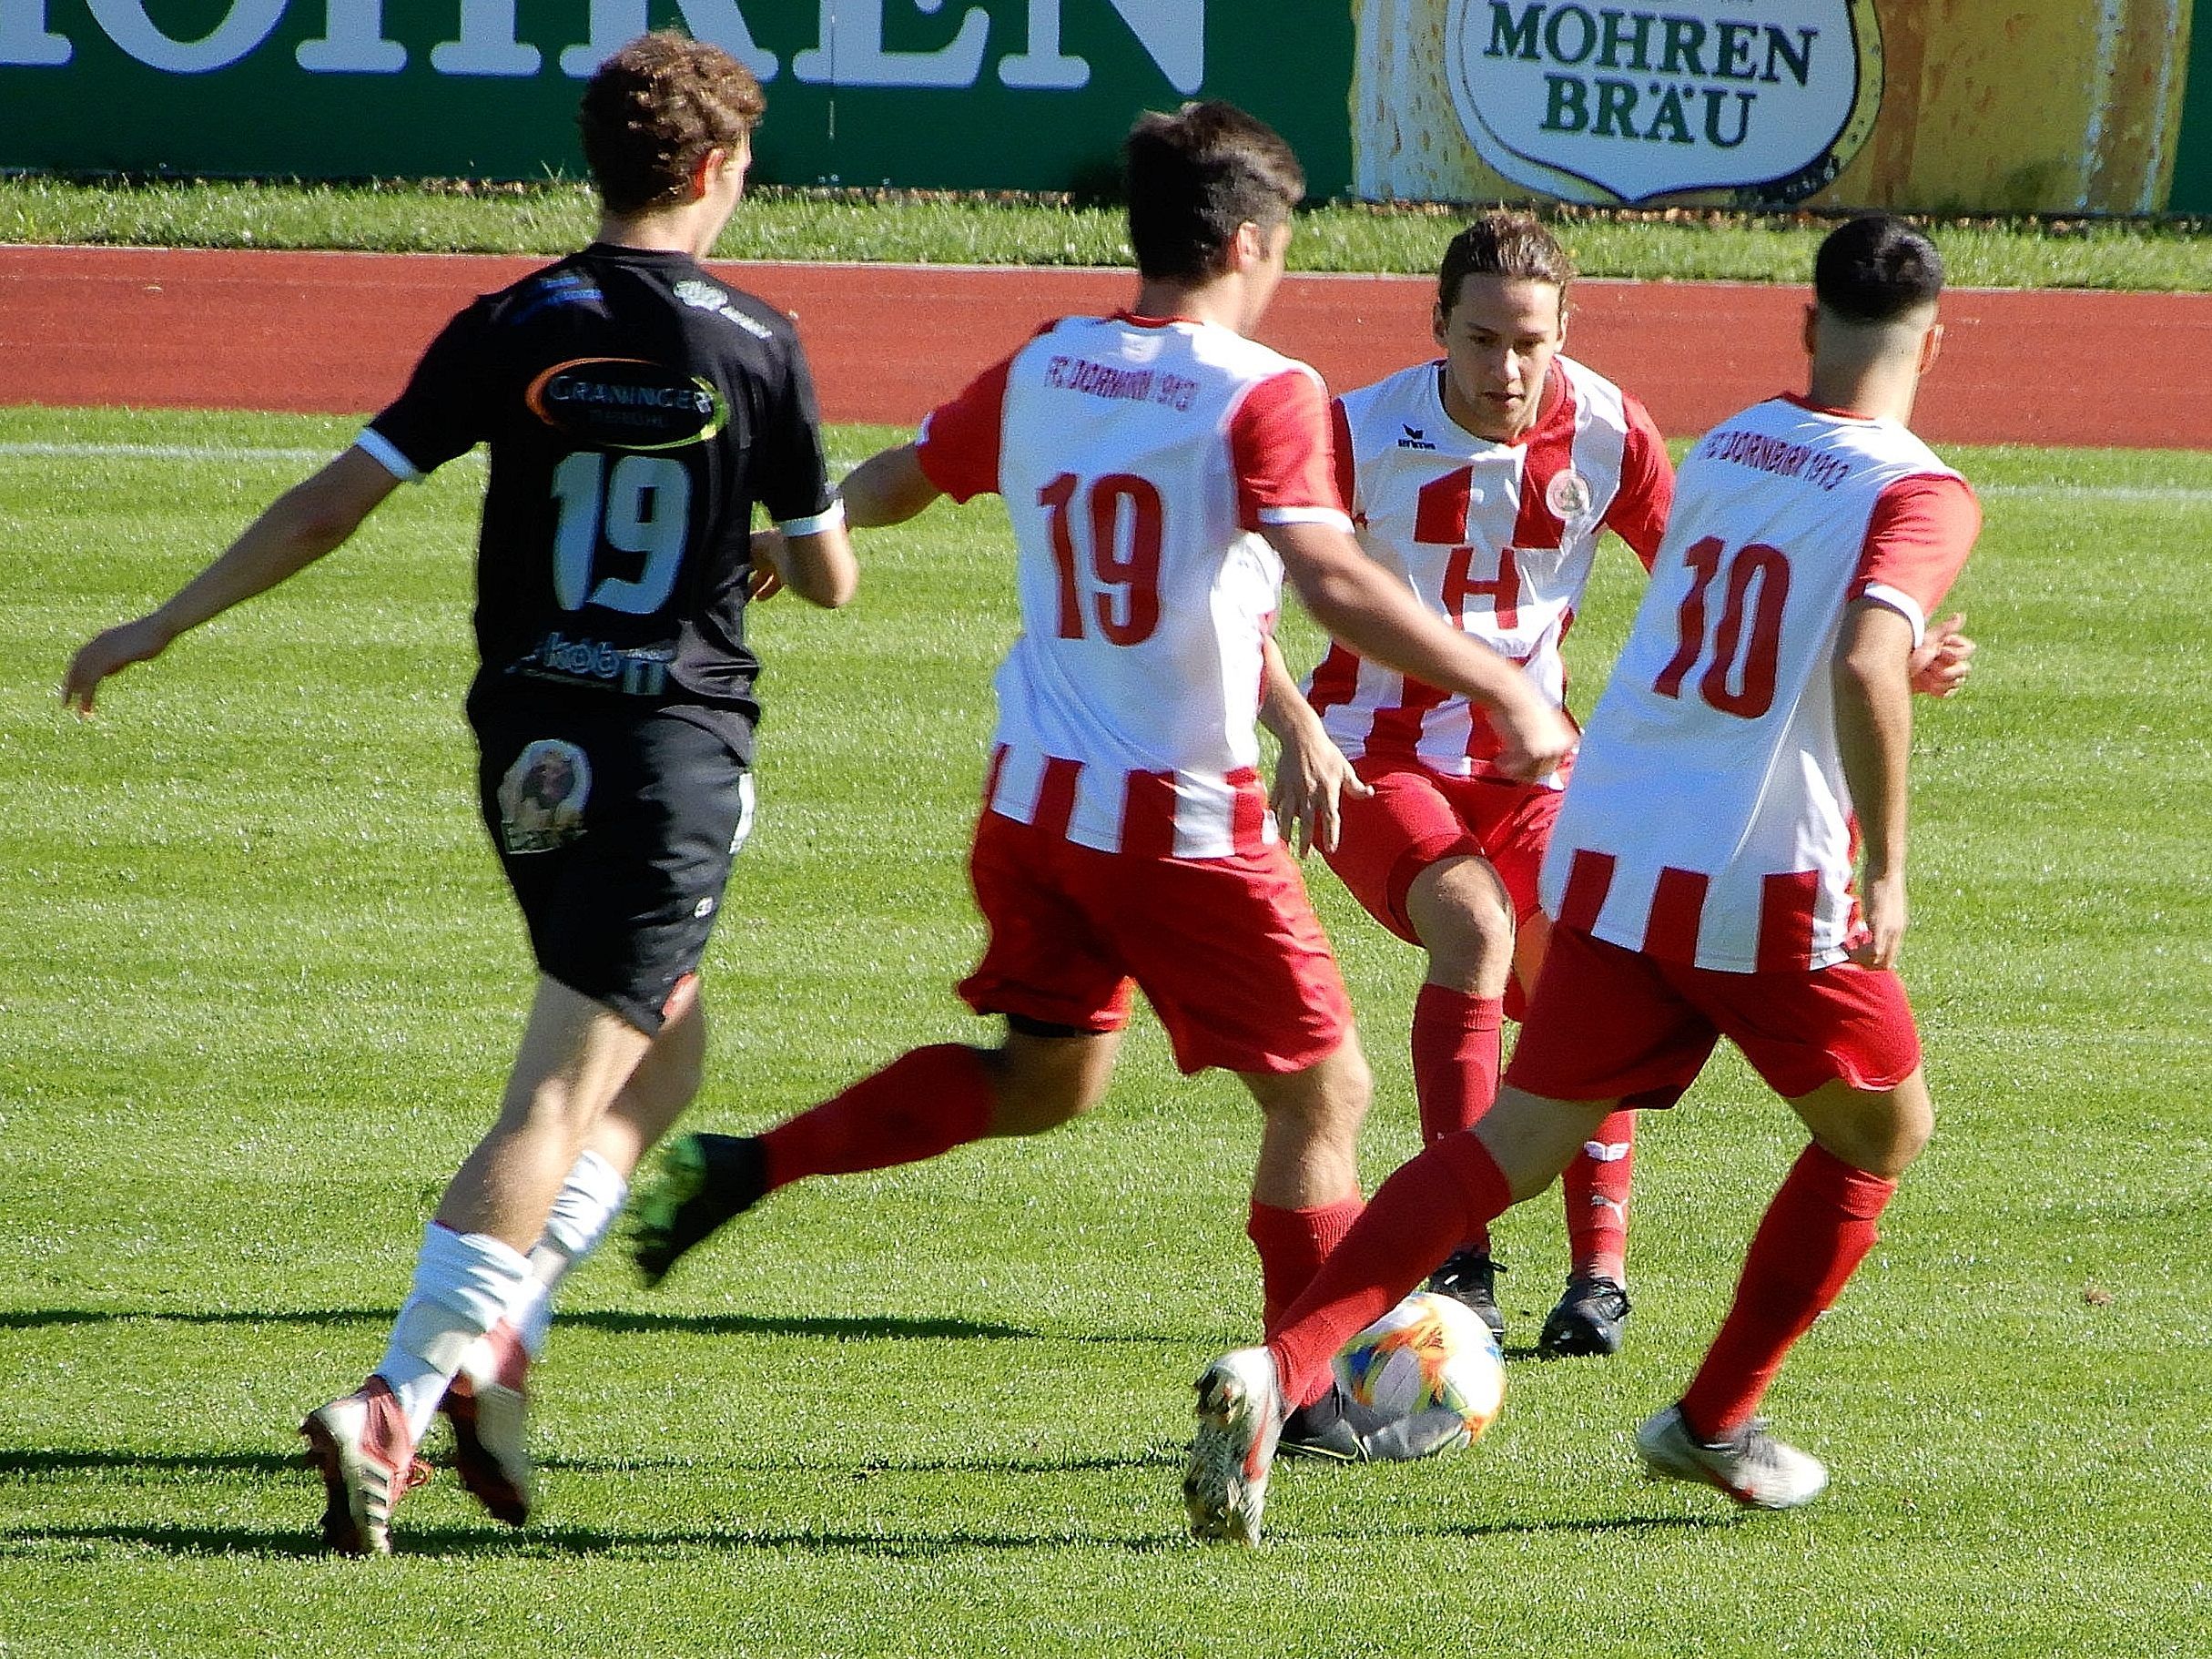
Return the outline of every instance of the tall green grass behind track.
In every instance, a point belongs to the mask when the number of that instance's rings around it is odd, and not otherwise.
[[[588,189],[570,183],[429,189],[400,184],[341,185],[223,181],[77,182],[20,176],[0,179],[0,242],[561,254],[591,236],[596,213]],[[715,249],[723,259],[1101,266],[1126,264],[1130,258],[1119,209],[916,193],[860,194],[764,189],[741,208]],[[2212,290],[2212,229],[2198,222],[1980,220],[1936,224],[1955,283],[2011,287],[2071,287],[2197,291]],[[1801,282],[1830,222],[1804,216],[1609,215],[1568,209],[1555,216],[1585,275],[1616,278]],[[1461,210],[1382,209],[1334,204],[1303,214],[1290,253],[1294,270],[1429,273]]]

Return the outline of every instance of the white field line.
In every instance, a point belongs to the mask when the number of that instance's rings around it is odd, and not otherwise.
[[[0,442],[0,459],[67,459],[168,460],[196,463],[314,463],[330,460],[343,445],[322,448],[54,442]],[[850,469],[868,456],[857,451],[847,453],[831,451],[828,459],[839,470]],[[480,452],[461,458],[463,463],[482,463]]]
[[[0,441],[0,460],[155,460],[208,463],[314,463],[329,460],[337,451],[333,448]],[[2212,486],[2172,485],[2115,485],[1993,483],[1974,486],[1984,499],[2075,500],[2187,505],[2212,503]],[[847,470],[866,457],[857,452],[847,454],[832,451],[829,460],[836,470]],[[462,459],[482,464],[481,452]]]

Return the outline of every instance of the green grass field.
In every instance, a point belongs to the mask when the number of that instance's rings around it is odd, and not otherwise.
[[[399,496],[353,546],[110,687],[92,724],[66,719],[52,691],[80,637],[162,595],[351,427],[305,418],[0,410],[0,535],[18,561],[0,622],[0,1655],[1068,1654],[2135,1655],[2212,1650],[2207,1500],[2212,960],[2212,629],[2205,622],[2212,454],[1963,451],[1989,524],[1959,596],[1984,648],[1967,695],[1921,715],[1913,981],[1942,1122],[1857,1284],[1803,1346],[1771,1403],[1781,1427],[1832,1464],[1832,1494],[1802,1514],[1740,1517],[1713,1493],[1643,1482],[1627,1432],[1683,1381],[1727,1298],[1740,1249],[1799,1136],[1732,1058],[1642,1140],[1630,1348],[1611,1363],[1514,1360],[1505,1417],[1472,1451],[1423,1466],[1284,1472],[1257,1553],[1184,1544],[1177,1481],[1197,1366],[1253,1331],[1258,1277],[1241,1230],[1254,1115],[1229,1080],[1180,1081],[1142,1021],[1106,1106],[1062,1134],[783,1194],[651,1295],[612,1250],[581,1271],[539,1379],[543,1520],[518,1535],[490,1523],[444,1475],[401,1508],[395,1560],[358,1564],[315,1555],[319,1489],[293,1461],[299,1416],[374,1363],[434,1194],[488,1119],[530,981],[526,949],[474,818],[461,697],[477,463]],[[761,819],[707,964],[717,1034],[699,1125],[758,1125],[918,1042],[985,1035],[948,991],[978,942],[960,870],[996,657],[1012,628],[1004,517],[988,502],[867,538],[862,599],[835,616],[778,601],[756,623],[770,664]],[[1416,969],[1315,866],[1312,885],[1345,961],[1380,1079],[1365,1168],[1377,1180],[1415,1142],[1404,1040]],[[1500,1227],[1515,1341],[1530,1340],[1563,1267],[1557,1203],[1543,1199]],[[1576,637],[1586,711],[1633,604],[1633,562],[1614,547]]]

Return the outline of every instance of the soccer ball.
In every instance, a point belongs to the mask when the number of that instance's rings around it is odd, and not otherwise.
[[[1488,1429],[1502,1407],[1506,1381],[1502,1356],[1494,1334],[1478,1316],[1451,1297],[1415,1291],[1351,1339],[1333,1359],[1334,1372],[1355,1402],[1373,1416],[1364,1433],[1372,1458],[1426,1457],[1470,1444]]]

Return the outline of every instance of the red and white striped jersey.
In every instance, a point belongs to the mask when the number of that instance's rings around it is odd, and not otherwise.
[[[1003,496],[1014,528],[1023,630],[995,678],[999,718],[986,804],[1019,822],[1060,825],[1069,840],[1088,847],[1190,859],[1253,852],[1275,834],[1259,780],[1256,734],[1263,644],[1278,608],[1283,567],[1261,527],[1303,521],[1350,525],[1333,474],[1325,392],[1313,370],[1215,324],[1123,315],[1059,320],[928,417],[916,443],[925,475],[958,501],[991,490]]]
[[[1657,429],[1636,399],[1579,363],[1555,356],[1538,422],[1520,439],[1507,443],[1470,435],[1448,416],[1442,398],[1442,361],[1415,366],[1338,399],[1334,408],[1339,478],[1363,545],[1374,559],[1403,576],[1423,605],[1517,662],[1547,698],[1564,708],[1567,674],[1559,650],[1588,581],[1600,529],[1614,528],[1648,566],[1660,542],[1672,496],[1672,471]],[[1484,714],[1467,702],[1336,645],[1314,672],[1307,692],[1333,740],[1350,757],[1420,763],[1448,776],[1499,776],[1492,761],[1501,748]]]
[[[1590,721],[1548,850],[1539,888],[1546,910],[1564,923],[1658,958],[1727,972],[1808,972],[1841,962],[1862,929],[1852,889],[1855,829],[1836,735],[1831,661],[1847,605],[1862,596],[1891,606],[1912,622],[1915,641],[1963,565],[1981,523],[1972,489],[1903,426],[1780,398],[1753,406],[1712,430],[1684,461],[1671,523],[1629,637]]]

